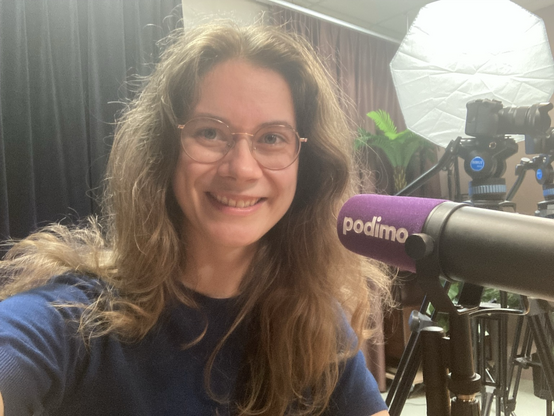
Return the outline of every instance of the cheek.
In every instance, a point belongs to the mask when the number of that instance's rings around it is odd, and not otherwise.
[[[284,201],[286,201],[286,205],[287,205],[286,209],[288,209],[292,203],[296,192],[297,186],[297,168],[284,178],[282,188],[283,189]]]
[[[290,186],[288,191],[290,200],[289,202],[289,206],[291,204],[294,198],[296,191],[297,188],[296,179],[293,184]]]
[[[186,156],[181,155],[178,161],[173,177],[172,186],[174,195],[182,211],[185,211],[188,202],[190,205],[191,193],[191,180],[193,176],[192,172],[187,160]]]
[[[172,184],[173,192],[175,196],[178,201],[180,200],[179,195],[180,195],[185,184],[185,168],[183,163],[182,156],[180,156],[174,171],[173,176]]]

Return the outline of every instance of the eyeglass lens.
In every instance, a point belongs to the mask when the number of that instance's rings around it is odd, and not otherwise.
[[[181,137],[184,150],[194,160],[204,163],[211,163],[222,159],[235,144],[235,135],[242,133],[232,133],[229,127],[224,123],[216,119],[208,118],[195,118],[186,123],[183,127]],[[263,166],[270,169],[281,169],[290,165],[297,157],[299,150],[299,138],[295,131],[288,126],[280,125],[269,125],[261,128],[253,135],[248,134],[252,143],[250,147],[254,158]]]

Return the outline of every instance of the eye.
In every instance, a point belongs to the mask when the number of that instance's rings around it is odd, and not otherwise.
[[[270,145],[276,145],[287,142],[286,138],[282,135],[277,133],[266,133],[262,135],[258,141],[259,144]]]
[[[285,128],[281,126],[272,126],[271,129],[263,131],[258,134],[255,139],[255,143],[258,148],[263,147],[268,149],[266,150],[272,149],[276,150],[281,148],[288,147],[295,142],[295,136],[293,131],[289,129]]]
[[[201,119],[197,121],[193,121],[190,126],[190,137],[194,139],[196,142],[205,146],[226,143],[230,140],[230,136],[223,125],[217,124],[210,120],[203,120]]]
[[[215,140],[222,137],[222,136],[218,131],[216,128],[205,128],[198,130],[195,135],[196,138],[207,140]]]

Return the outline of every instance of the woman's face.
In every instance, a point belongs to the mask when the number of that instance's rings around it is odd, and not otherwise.
[[[236,135],[236,145],[220,160],[214,163],[200,163],[193,160],[181,149],[173,180],[173,190],[177,201],[185,217],[186,241],[190,244],[199,244],[198,247],[222,247],[235,248],[252,246],[279,221],[291,205],[296,189],[298,166],[298,158],[293,164],[282,170],[269,170],[261,166],[251,155],[248,135]],[[204,78],[200,85],[198,102],[190,118],[204,116],[218,119],[226,123],[233,132],[253,133],[266,123],[287,124],[296,129],[294,106],[290,89],[284,78],[277,72],[257,66],[242,60],[230,60],[216,65]]]

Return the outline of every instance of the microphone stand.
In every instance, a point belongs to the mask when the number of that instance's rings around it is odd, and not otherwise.
[[[430,178],[443,169],[450,166],[457,159],[462,139],[463,138],[459,137],[456,139],[451,141],[445,149],[445,152],[442,157],[438,160],[437,164],[421,175],[401,190],[394,195],[398,196],[404,196],[409,195],[427,182]]]
[[[416,279],[429,298],[436,311],[448,313],[450,320],[450,339],[444,337],[442,328],[433,326],[423,329],[421,333],[423,360],[423,376],[426,387],[427,414],[433,416],[480,416],[480,406],[475,397],[481,388],[480,376],[474,372],[473,353],[470,319],[470,314],[477,307],[465,307],[455,306],[448,296],[440,282],[440,265],[436,248],[436,243],[428,234],[414,234],[408,238],[405,244],[407,254],[416,260]],[[446,375],[446,368],[450,368],[450,374]],[[449,390],[454,396],[450,401]]]
[[[420,334],[421,327],[417,328],[412,328],[412,332],[399,362],[396,374],[389,389],[385,400],[388,407],[390,416],[399,416],[409,395],[411,387],[421,363],[422,357],[422,352]],[[429,180],[430,178],[443,169],[450,166],[458,158],[458,149],[462,140],[459,136],[456,140],[451,141],[445,150],[445,152],[436,165],[424,173],[396,194],[398,196],[403,196],[411,194]],[[427,293],[419,310],[419,315],[427,316],[426,315],[429,304]],[[446,292],[451,284],[447,282],[445,288]],[[437,311],[436,309],[431,319],[434,320]]]
[[[409,237],[405,245],[406,251],[416,262],[416,279],[426,295],[419,313],[426,313],[429,302],[433,304],[436,312],[449,313],[450,331],[450,339],[445,338],[442,328],[433,326],[413,331],[400,362],[397,372],[386,398],[390,416],[399,416],[407,398],[412,384],[420,364],[423,359],[423,376],[426,387],[427,415],[432,416],[480,416],[479,402],[475,398],[481,389],[481,378],[474,370],[472,337],[471,333],[470,314],[478,309],[483,287],[464,283],[458,303],[456,307],[448,296],[448,290],[440,284],[440,266],[435,242],[427,234],[416,234]],[[498,196],[506,196],[506,188],[504,179],[499,177],[504,173],[506,165],[505,159],[517,151],[517,146],[511,138],[477,138],[463,139],[459,137],[447,146],[445,153],[437,164],[395,195],[408,195],[420,187],[432,176],[442,169],[452,164],[460,154],[466,161],[465,167],[468,172],[471,158],[484,155],[487,161],[484,172],[477,172],[470,186],[471,205],[497,210],[514,209],[514,204]],[[449,394],[445,387],[448,378],[448,389],[455,395],[450,403]],[[446,376],[446,367],[451,370],[450,376]],[[449,347],[444,349],[444,343]]]
[[[409,395],[410,390],[422,360],[422,339],[421,335],[423,329],[420,324],[419,328],[412,328],[412,332],[399,362],[396,373],[385,400],[388,407],[390,416],[399,416]],[[424,173],[396,194],[398,196],[409,195],[427,182],[430,178],[443,169],[451,166],[458,157],[459,149],[462,138],[458,136],[456,140],[451,141],[445,149],[445,152],[436,165]],[[431,329],[432,336],[425,335],[425,350],[437,349],[427,345],[431,342],[437,342],[440,332]],[[426,294],[419,311],[419,316],[425,316],[430,302],[428,293]],[[427,377],[426,383],[446,386],[441,377],[437,378],[437,383],[433,383],[434,376]],[[441,374],[442,370],[428,366],[430,374]],[[441,289],[447,293],[451,283],[447,281]],[[431,319],[435,318],[438,311],[436,307]],[[444,396],[436,402],[445,403]],[[440,404],[432,405],[433,409],[437,407],[442,408]],[[438,411],[437,415],[443,414],[444,409]],[[414,314],[409,320],[414,321]],[[432,359],[425,362],[432,363]],[[430,401],[435,402],[431,396]]]

